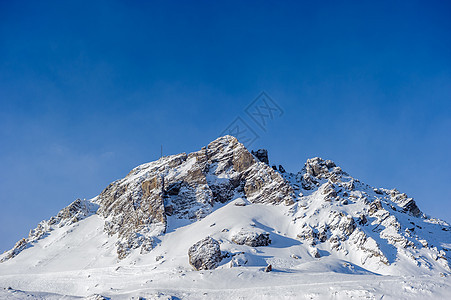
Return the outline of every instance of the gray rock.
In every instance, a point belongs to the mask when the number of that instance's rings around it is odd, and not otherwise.
[[[421,216],[422,213],[418,207],[415,202],[412,198],[408,198],[406,202],[402,206],[405,212],[406,212],[412,215],[413,216],[417,217]]]
[[[309,241],[310,243],[314,243],[317,236],[318,235],[314,232],[313,228],[306,224],[304,224],[300,231],[297,235],[297,237],[301,240]]]
[[[372,202],[371,203],[369,209],[369,214],[372,215],[378,211],[379,210],[383,209],[381,201],[378,199],[376,199]]]
[[[359,225],[366,225],[368,221],[365,215],[363,214],[359,216],[358,221]]]
[[[391,200],[399,205],[403,210],[411,215],[417,217],[421,217],[422,213],[418,207],[413,199],[414,198],[409,198],[405,193],[401,193],[395,189],[394,189],[390,191],[391,199]]]
[[[182,182],[180,181],[170,184],[166,189],[165,192],[166,195],[170,195],[174,196],[179,194],[181,188]]]
[[[354,220],[351,216],[350,217],[349,215],[342,218],[338,226],[339,230],[345,234],[347,236],[351,235],[356,228],[356,224]]]
[[[252,154],[260,161],[265,163],[269,165],[268,153],[266,149],[259,149],[256,151],[251,151]]]
[[[269,237],[269,233],[261,233],[245,231],[240,231],[233,236],[232,239],[233,242],[239,245],[245,245],[253,247],[266,246],[268,246],[271,242],[270,238]]]
[[[305,164],[304,169],[305,172],[317,178],[329,178],[333,175],[339,177],[346,174],[338,167],[336,167],[335,163],[329,160],[324,160],[318,157],[314,157],[316,158],[308,159]]]
[[[318,186],[319,184],[319,183],[315,177],[308,173],[303,173],[300,179],[300,180],[302,188],[306,190],[311,190]]]
[[[309,247],[309,252],[312,257],[316,258],[320,258],[321,256],[317,248],[313,247],[311,247],[310,249]]]
[[[239,198],[241,199],[237,199],[234,203],[235,206],[246,206],[246,203],[243,199]]]
[[[323,191],[325,201],[331,201],[336,199],[337,197],[337,193],[335,189],[337,187],[332,183],[328,182]]]
[[[189,263],[193,266],[195,270],[209,270],[217,268],[222,259],[222,257],[219,242],[214,239],[210,237],[206,237],[189,248],[188,253],[189,259]]]
[[[264,271],[267,272],[271,272],[272,270],[272,266],[273,265],[269,264],[265,267]]]

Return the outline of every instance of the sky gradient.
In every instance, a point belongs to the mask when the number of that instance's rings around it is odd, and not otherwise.
[[[195,151],[216,138],[239,116],[260,136],[250,148],[268,148],[270,163],[281,164],[290,172],[299,172],[307,158],[319,156],[334,161],[352,176],[376,187],[395,188],[415,198],[422,212],[451,222],[451,5],[445,1],[379,1],[301,2],[257,1],[253,2],[169,1],[0,1],[0,205],[0,252],[10,248],[41,220],[49,218],[77,198],[91,198],[100,193],[110,182],[123,177],[135,166],[159,158],[161,144],[165,155]],[[261,128],[246,114],[245,109],[264,90],[283,112]]]

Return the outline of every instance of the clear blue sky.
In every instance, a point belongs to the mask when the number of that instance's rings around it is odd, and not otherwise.
[[[0,1],[0,251],[8,249],[40,221],[49,218],[76,198],[90,198],[101,192],[111,181],[124,177],[135,165],[158,159],[162,143],[166,154],[195,151],[217,137],[237,117],[241,117],[260,137],[251,148],[268,147],[271,162],[284,165],[288,171],[299,171],[307,158],[318,156],[333,160],[351,175],[373,186],[398,189],[415,198],[422,211],[451,222],[451,6],[448,1],[324,1],[320,3],[267,1],[244,2],[190,1]],[[245,114],[245,109],[261,91],[266,91],[285,113],[269,121],[264,132]]]

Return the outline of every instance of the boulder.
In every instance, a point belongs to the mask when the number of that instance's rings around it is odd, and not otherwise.
[[[269,233],[261,233],[245,231],[240,231],[233,236],[232,239],[233,242],[239,245],[245,245],[253,247],[266,246],[268,246],[271,242],[270,238],[269,237]]]
[[[199,241],[189,248],[188,253],[189,259],[189,263],[193,266],[195,270],[209,270],[217,268],[222,258],[219,242],[209,236]]]
[[[246,206],[246,202],[241,198],[238,198],[234,203],[235,206]]]
[[[272,270],[272,266],[273,265],[269,264],[265,267],[264,271],[267,272],[271,272]]]

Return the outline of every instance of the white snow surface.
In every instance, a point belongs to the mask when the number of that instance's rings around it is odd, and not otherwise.
[[[157,237],[156,246],[147,255],[133,250],[125,259],[119,260],[116,251],[117,235],[108,236],[104,231],[105,219],[96,213],[86,214],[78,221],[52,227],[13,258],[0,263],[0,299],[102,299],[99,294],[108,299],[238,299],[449,299],[451,292],[451,273],[446,262],[451,246],[451,232],[444,230],[450,226],[442,221],[426,217],[413,217],[383,202],[382,209],[371,215],[366,225],[358,226],[349,236],[343,237],[348,221],[357,220],[363,212],[367,213],[367,197],[380,197],[380,191],[356,181],[357,186],[348,199],[357,199],[349,203],[324,201],[328,180],[321,179],[316,188],[311,190],[297,189],[296,202],[291,205],[252,204],[239,193],[228,202],[214,204],[209,214],[202,218],[193,220],[168,215],[166,233]],[[225,256],[216,270],[195,271],[188,261],[188,248],[208,236],[218,241]],[[232,236],[243,231],[270,233],[271,245],[254,247],[232,243]],[[314,242],[298,237],[301,232],[331,226],[329,230],[326,242]],[[194,162],[192,158],[178,169],[168,171],[182,178]],[[149,163],[133,169],[127,180],[137,180]],[[283,177],[293,186],[300,185],[297,174],[283,173]],[[404,231],[406,224],[414,224],[416,230]],[[268,263],[272,266],[272,272],[263,272]],[[211,181],[226,180],[219,177],[211,177]],[[353,179],[345,174],[343,182]],[[404,246],[410,241],[414,246]],[[95,198],[88,203],[97,203]]]
[[[309,248],[292,237],[288,207],[257,204],[237,207],[233,201],[218,208],[202,220],[186,225],[182,224],[176,219],[170,219],[168,233],[162,236],[160,245],[146,255],[134,254],[119,262],[113,249],[114,238],[103,235],[103,222],[99,216],[93,215],[65,229],[52,231],[48,237],[40,240],[20,254],[20,259],[9,260],[0,266],[0,286],[13,290],[0,289],[0,299],[76,299],[98,294],[115,299],[128,299],[142,297],[146,299],[240,299],[382,299],[423,299],[428,298],[445,299],[451,291],[450,276],[442,277],[438,274],[417,274],[398,276],[380,275],[342,259],[339,255],[322,250],[323,257],[316,259],[309,254]],[[231,253],[244,252],[250,266],[230,267],[230,258],[224,259],[218,269],[209,271],[194,271],[188,262],[187,249],[196,242],[208,235],[221,242],[221,250]],[[271,233],[271,246],[254,248],[230,243],[230,236],[242,229],[251,229],[258,226]],[[263,267],[267,264],[273,265],[273,272],[263,273]]]

